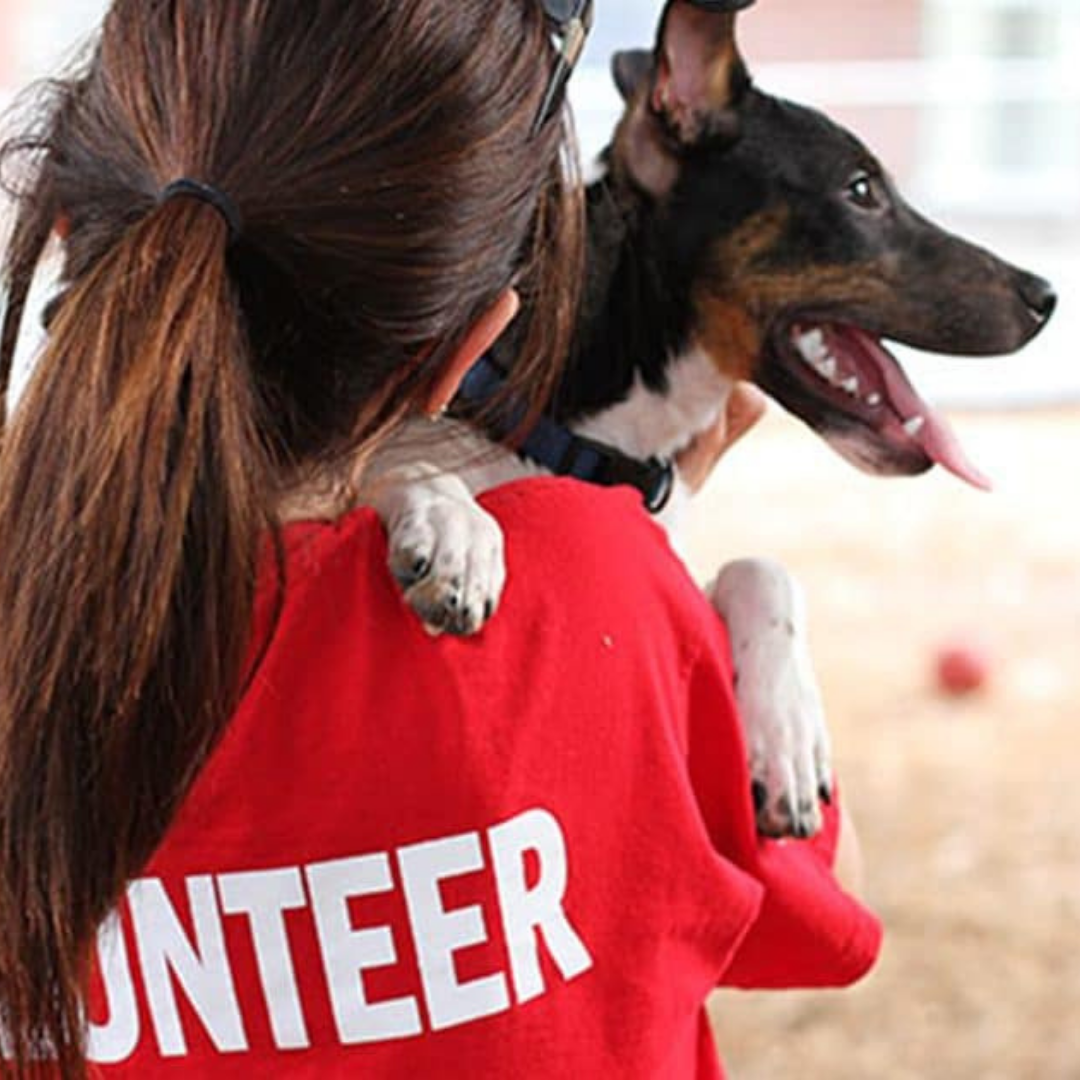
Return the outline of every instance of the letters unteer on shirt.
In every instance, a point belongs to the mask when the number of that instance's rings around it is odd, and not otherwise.
[[[183,994],[214,1046],[223,1054],[248,1051],[244,1011],[257,1006],[238,993],[224,933],[224,919],[246,919],[261,985],[244,988],[261,996],[277,1048],[299,1050],[310,1046],[304,999],[296,976],[284,914],[305,910],[313,922],[338,1038],[343,1046],[402,1039],[477,1021],[529,1001],[547,992],[539,954],[542,944],[561,977],[568,981],[592,968],[592,957],[564,909],[569,861],[562,829],[552,813],[536,808],[485,830],[490,865],[479,830],[395,849],[300,866],[184,878],[193,934],[188,936],[160,878],[134,880],[126,894],[137,955],[132,958],[115,916],[104,928],[97,944],[108,1019],[89,1028],[90,1059],[101,1064],[121,1063],[135,1052],[143,1038],[132,967],[137,962],[146,994],[146,1007],[161,1056],[180,1057],[189,1051],[177,996]],[[373,1002],[365,991],[364,973],[399,962],[394,933],[389,925],[354,926],[349,901],[395,890],[395,861],[415,952],[423,1003],[412,995]],[[440,885],[454,878],[479,874],[493,876],[510,970],[460,982],[454,953],[489,940],[483,911],[479,904],[447,910]]]

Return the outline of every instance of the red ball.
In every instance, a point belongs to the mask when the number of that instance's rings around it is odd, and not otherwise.
[[[946,693],[955,696],[961,696],[973,693],[983,688],[987,681],[990,673],[990,661],[986,650],[976,645],[963,643],[941,647],[937,657],[937,678],[940,689]]]

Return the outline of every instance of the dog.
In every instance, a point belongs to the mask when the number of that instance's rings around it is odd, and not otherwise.
[[[619,53],[612,66],[626,109],[604,158],[605,174],[587,188],[589,273],[574,351],[546,422],[570,434],[575,452],[606,454],[607,479],[630,479],[670,524],[686,497],[667,462],[717,420],[736,381],[753,381],[860,469],[879,475],[917,475],[938,464],[977,487],[987,486],[942,417],[923,401],[882,342],[884,338],[940,353],[977,356],[1013,353],[1031,340],[1050,319],[1057,299],[1050,284],[927,222],[906,203],[877,159],[857,138],[818,112],[772,96],[754,86],[736,43],[736,15],[710,13],[682,0],[668,0],[653,50]],[[474,634],[495,611],[505,578],[499,526],[473,501],[477,493],[544,468],[518,453],[494,450],[477,428],[450,418],[439,422],[438,451],[423,461],[408,428],[367,469],[361,498],[376,508],[389,531],[390,565],[411,605],[434,631]],[[707,592],[731,631],[739,707],[746,730],[759,830],[765,835],[806,837],[818,831],[832,786],[829,741],[806,644],[804,605],[797,585],[781,566],[751,559],[726,566]]]

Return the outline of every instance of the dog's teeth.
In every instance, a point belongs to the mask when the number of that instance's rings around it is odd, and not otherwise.
[[[860,384],[859,383],[858,378],[853,376],[847,379],[840,384],[841,387],[844,391],[853,396],[857,396],[858,394]]]
[[[904,430],[909,436],[914,437],[918,435],[925,425],[926,421],[924,417],[917,416],[910,419],[904,423]]]
[[[838,365],[835,359],[830,356],[814,366],[821,376],[830,381],[834,381],[836,377]]]
[[[882,402],[882,396],[878,393],[872,393],[867,397],[866,402],[870,407],[878,407]]]
[[[823,358],[827,353],[823,331],[819,327],[799,335],[796,339],[796,343],[804,358],[811,362],[817,361]]]

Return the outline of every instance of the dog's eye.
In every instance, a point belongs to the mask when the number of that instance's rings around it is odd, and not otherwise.
[[[849,200],[862,209],[871,210],[880,208],[883,204],[880,186],[873,176],[864,172],[860,172],[853,177],[846,188],[846,194]]]

